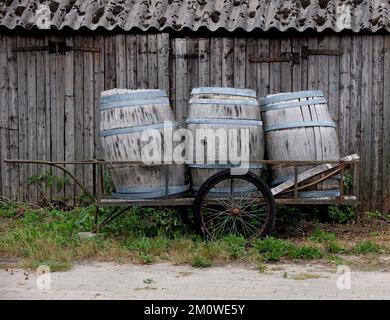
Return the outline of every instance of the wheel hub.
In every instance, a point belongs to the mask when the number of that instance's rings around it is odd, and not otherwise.
[[[234,207],[231,211],[231,215],[236,217],[240,216],[241,212],[240,208],[235,207],[235,209]]]

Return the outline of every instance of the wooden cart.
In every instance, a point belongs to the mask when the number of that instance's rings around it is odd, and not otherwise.
[[[251,162],[266,165],[271,171],[273,167],[288,166],[294,167],[294,176],[272,189],[264,183],[261,178],[251,172],[237,175],[229,169],[219,172],[205,181],[195,196],[184,194],[180,196],[168,196],[169,180],[169,175],[165,174],[165,196],[157,199],[119,199],[105,194],[104,175],[107,165],[144,165],[140,162],[130,161],[117,161],[113,162],[101,160],[69,161],[14,160],[4,160],[10,164],[33,164],[53,166],[62,170],[72,178],[75,182],[96,205],[95,224],[92,232],[99,232],[102,227],[127,211],[131,207],[178,207],[193,206],[196,229],[207,238],[214,238],[226,233],[234,233],[241,234],[247,237],[256,237],[268,235],[274,226],[276,211],[276,204],[292,205],[303,204],[317,204],[355,205],[357,201],[357,196],[344,194],[344,182],[345,170],[352,169],[356,177],[359,156],[352,155],[337,161],[298,161],[260,160]],[[93,166],[93,188],[92,193],[67,169],[65,165],[86,165]],[[303,198],[301,193],[336,175],[340,178],[339,189],[331,194],[309,191]],[[99,222],[99,211],[101,207],[110,208],[109,213],[103,220]],[[298,174],[300,166],[310,167],[310,169]],[[166,173],[168,173],[168,165],[166,165]]]

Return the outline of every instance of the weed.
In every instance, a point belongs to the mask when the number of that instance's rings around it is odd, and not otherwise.
[[[257,265],[257,269],[260,273],[264,273],[267,269],[266,265],[262,262],[259,262]]]
[[[326,243],[326,251],[332,254],[337,254],[346,253],[347,251],[347,249],[346,249],[337,242],[338,241],[333,240]]]
[[[350,172],[346,171],[344,174],[344,189],[347,194],[351,189],[352,189],[354,181],[353,180],[353,176]]]
[[[299,280],[316,279],[321,278],[321,276],[317,274],[307,273],[300,273],[292,276],[291,278],[295,280]]]
[[[193,257],[191,265],[194,267],[201,268],[207,268],[212,266],[212,262],[208,259],[199,255],[197,255]]]
[[[223,239],[226,244],[227,244],[229,253],[231,258],[238,259],[244,257],[246,252],[245,245],[247,244],[247,240],[244,237],[240,236],[232,235],[228,235]]]
[[[379,245],[374,243],[370,240],[366,240],[368,241],[363,241],[356,244],[354,250],[355,253],[360,254],[377,253],[381,253],[382,251],[382,247]]]
[[[283,257],[287,255],[289,251],[294,247],[294,245],[286,241],[278,239],[271,237],[267,237],[267,238],[254,241],[254,248],[258,250],[262,254],[264,261],[279,261]]]
[[[327,255],[327,259],[332,262],[336,264],[337,265],[345,265],[346,263],[345,259],[344,259],[341,257],[333,255],[329,255],[328,257]]]
[[[319,248],[311,246],[304,246],[300,247],[296,247],[289,251],[289,256],[294,259],[303,259],[307,260],[320,259],[324,256],[324,254]]]
[[[146,284],[150,284],[154,282],[155,281],[151,278],[147,278],[143,280],[143,283]]]
[[[356,218],[357,213],[356,212],[356,208],[351,206],[348,206],[344,208],[340,208],[335,205],[331,205],[333,206],[329,206],[329,216],[330,218],[333,222],[343,224],[351,221],[355,218]]]
[[[380,220],[390,222],[390,214],[383,214],[383,213],[379,211],[375,211],[373,212],[368,212],[367,215],[369,219],[374,220]]]
[[[312,234],[309,238],[309,240],[320,242],[333,241],[337,240],[335,234],[317,228]]]
[[[302,274],[297,274],[292,276],[291,278],[295,280],[302,280],[313,279],[317,279],[321,277],[321,276],[316,274],[300,273]]]

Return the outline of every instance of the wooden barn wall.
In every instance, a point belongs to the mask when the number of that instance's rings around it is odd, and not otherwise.
[[[191,88],[199,86],[227,86],[256,89],[259,98],[269,94],[288,91],[318,89],[323,91],[328,100],[330,111],[338,126],[342,156],[357,152],[361,157],[359,175],[355,177],[356,189],[360,196],[362,210],[382,210],[387,213],[390,209],[390,87],[389,83],[390,73],[390,35],[345,35],[341,36],[271,38],[181,38],[171,39],[171,47],[174,54],[171,60],[171,90],[175,98],[172,102],[178,120],[183,122],[187,114],[187,109]],[[302,59],[298,65],[287,62],[273,62],[253,63],[248,60],[252,56],[264,55],[276,58],[284,52],[301,52],[303,45],[312,50],[322,50],[329,49],[342,51],[342,55],[309,55],[307,59]]]
[[[322,89],[328,99],[331,112],[338,125],[342,155],[358,152],[362,159],[356,185],[359,192],[363,210],[390,210],[390,35],[353,35],[310,37],[256,38],[169,38],[169,34],[116,35],[78,36],[62,38],[52,36],[42,37],[0,36],[0,194],[11,199],[21,199],[36,202],[44,197],[42,190],[28,183],[29,177],[48,172],[53,175],[62,175],[59,171],[37,166],[8,166],[2,161],[6,158],[23,158],[56,160],[87,159],[101,156],[98,135],[99,120],[98,101],[101,90],[117,87],[140,88],[162,88],[170,91],[171,103],[178,121],[183,124],[186,115],[191,88],[198,86],[230,86],[256,89],[259,97],[272,93],[295,90]],[[343,55],[310,55],[296,64],[284,62],[251,63],[248,58],[253,55],[279,56],[283,52],[300,52],[303,45],[311,49],[335,49],[343,51]],[[65,40],[68,45],[100,49],[100,53],[94,51],[70,51],[65,55],[56,55],[43,51],[12,53],[12,47],[28,47],[46,45],[48,40]],[[81,167],[70,167],[90,188],[92,184],[92,170]],[[71,196],[76,195],[74,186],[70,185],[58,194],[55,186],[45,194],[59,196]]]

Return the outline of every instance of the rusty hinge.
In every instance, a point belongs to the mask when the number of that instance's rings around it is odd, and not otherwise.
[[[41,51],[48,51],[50,55],[51,54],[58,54],[62,55],[69,51],[95,52],[99,53],[101,50],[98,48],[86,47],[70,46],[66,45],[65,41],[56,42],[54,41],[49,41],[47,46],[22,47],[16,47],[11,50],[14,52],[20,52]]]
[[[267,56],[263,55],[257,56],[250,56],[249,61],[253,63],[272,62],[290,62],[293,64],[299,64],[300,62],[300,57],[299,53],[292,53],[287,52],[283,53],[278,54],[280,55],[274,56]]]
[[[308,46],[302,46],[301,51],[301,58],[303,59],[307,59],[309,55],[331,55],[340,56],[344,53],[343,52],[339,50],[329,49],[309,49]]]

